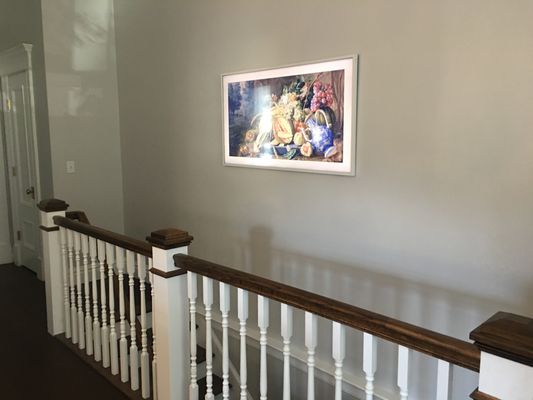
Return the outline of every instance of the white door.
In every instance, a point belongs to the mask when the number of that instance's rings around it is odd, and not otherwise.
[[[34,117],[32,99],[29,84],[29,71],[23,71],[2,77],[2,90],[4,97],[4,124],[6,141],[8,170],[12,210],[12,218],[15,264],[23,265],[40,274],[40,252],[39,217],[36,205],[36,192],[37,182],[35,148],[33,132]]]

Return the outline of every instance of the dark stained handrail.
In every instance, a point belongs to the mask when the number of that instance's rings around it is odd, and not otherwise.
[[[235,269],[220,265],[187,255],[179,254],[174,256],[175,266],[182,269],[202,275],[286,304],[370,334],[428,355],[474,371],[479,372],[480,364],[480,351],[474,344],[373,312],[326,297]]]
[[[103,241],[107,242],[148,257],[152,257],[152,247],[149,243],[107,230],[85,223],[77,221],[61,216],[55,216],[53,219],[56,225],[78,232]]]
[[[81,222],[90,225],[90,222],[87,216],[84,211],[67,211],[65,216],[69,219]]]

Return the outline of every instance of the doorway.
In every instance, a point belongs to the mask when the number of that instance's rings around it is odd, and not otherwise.
[[[31,64],[31,45],[25,44],[0,53],[0,82],[2,101],[2,112],[3,116],[0,120],[3,139],[5,190],[8,208],[8,220],[1,220],[2,225],[7,225],[9,230],[11,257],[16,265],[25,266],[39,275],[41,271],[41,248],[39,230],[39,216],[36,204],[40,194],[40,187],[38,166],[32,69]]]

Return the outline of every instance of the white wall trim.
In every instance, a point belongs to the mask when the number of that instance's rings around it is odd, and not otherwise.
[[[363,393],[366,382],[363,375],[360,376],[348,371],[343,371],[343,391],[348,394],[357,398]],[[333,359],[324,360],[323,358],[315,357],[315,376],[323,382],[332,386],[335,384]],[[307,372],[307,350],[293,343],[291,343],[291,365],[299,370],[303,372]],[[283,360],[283,344],[281,340],[269,335],[268,340],[269,354],[282,362]],[[255,326],[247,324],[247,344],[259,350],[259,329]],[[396,394],[389,392],[378,387],[375,387],[374,396],[376,400],[391,400],[399,398]],[[239,327],[239,321],[230,315],[229,320],[229,335],[236,340],[240,340]],[[213,327],[221,331],[221,318],[213,312],[212,317]],[[205,313],[203,305],[199,304],[197,307],[197,313],[205,317]],[[199,320],[196,322],[200,323],[203,321]]]
[[[11,236],[11,223],[9,206],[10,196],[8,196],[8,181],[7,154],[3,151],[6,149],[4,137],[4,128],[0,120],[0,172],[0,198],[0,264],[12,263],[14,261],[13,254],[13,246]],[[0,110],[3,110],[3,102],[2,93],[0,93]]]

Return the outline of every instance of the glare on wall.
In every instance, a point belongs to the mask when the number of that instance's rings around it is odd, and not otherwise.
[[[109,33],[112,26],[113,14],[113,7],[112,0],[75,0],[74,5],[74,37],[72,53],[72,69],[75,71],[97,71],[106,70],[108,65],[109,47]]]

